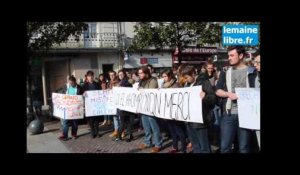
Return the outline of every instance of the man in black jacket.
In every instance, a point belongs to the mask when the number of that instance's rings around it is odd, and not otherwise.
[[[92,71],[88,71],[86,75],[86,80],[83,86],[84,97],[86,95],[85,92],[85,91],[96,90],[100,90],[100,88],[99,84],[94,81],[94,72]],[[91,129],[91,137],[94,138],[98,136],[101,137],[98,132],[99,132],[99,116],[91,116],[87,118]]]
[[[212,87],[208,79],[208,76],[204,73],[202,73],[198,76],[196,76],[196,72],[194,67],[190,66],[188,66],[183,69],[182,74],[182,75],[187,81],[187,82],[184,87],[197,86],[202,86],[202,90],[200,94],[200,96],[202,99],[202,111],[204,124],[198,123],[190,123],[192,122],[186,123],[186,124],[188,136],[192,144],[193,149],[193,153],[210,153],[211,151],[208,135],[208,130],[207,128],[213,124],[211,113],[210,111],[212,110],[216,103],[216,96]],[[198,97],[193,97],[196,98],[200,98]]]

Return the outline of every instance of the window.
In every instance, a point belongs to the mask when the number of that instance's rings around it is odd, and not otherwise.
[[[97,23],[92,23],[91,26],[91,38],[97,38]]]
[[[88,25],[88,29],[84,31],[84,38],[97,38],[97,23],[89,23]]]

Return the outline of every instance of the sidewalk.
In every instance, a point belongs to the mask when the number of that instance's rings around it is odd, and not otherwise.
[[[58,139],[58,138],[61,133],[60,128],[60,124],[59,120],[44,122],[45,128],[43,133],[38,135],[32,135],[28,129],[27,132],[27,145],[28,153],[150,153],[151,149],[147,149],[143,150],[138,149],[139,144],[143,143],[144,136],[144,132],[135,130],[133,132],[134,139],[130,142],[122,141],[118,143],[108,136],[113,132],[113,125],[109,126],[99,126],[99,133],[103,136],[92,139],[90,136],[90,130],[88,125],[86,124],[79,125],[78,130],[78,139],[75,140],[70,138],[71,127],[69,130],[69,139],[66,141],[62,141]],[[171,139],[164,138],[163,148],[161,153],[166,153],[171,147]]]
[[[69,149],[59,140],[58,141],[57,136],[52,133],[49,129],[45,127],[43,133],[36,135],[31,135],[30,131],[27,128],[27,152],[30,153],[71,153]]]
[[[88,125],[86,124],[79,125],[78,130],[78,139],[74,140],[70,136],[71,128],[69,130],[69,137],[70,137],[67,141],[62,141],[57,138],[61,135],[60,127],[60,123],[59,120],[44,122],[45,128],[43,133],[38,135],[31,135],[28,129],[27,132],[27,145],[28,153],[150,153],[151,149],[150,148],[143,150],[139,150],[139,144],[142,144],[144,139],[144,132],[135,130],[133,132],[134,139],[130,142],[123,141],[119,142],[114,141],[114,140],[108,136],[113,132],[113,126],[100,126],[99,132],[103,137],[91,138],[90,135],[90,130]],[[171,149],[172,145],[172,140],[165,137],[163,137],[163,145],[162,150],[158,153],[167,153]],[[215,149],[212,145],[213,151]]]

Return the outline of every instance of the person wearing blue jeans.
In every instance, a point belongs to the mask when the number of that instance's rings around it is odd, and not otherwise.
[[[211,153],[210,143],[209,141],[208,130],[212,125],[213,124],[212,111],[216,103],[216,97],[213,89],[208,79],[208,75],[204,73],[200,73],[199,75],[196,75],[195,67],[191,66],[186,66],[182,71],[182,75],[186,80],[187,81],[184,87],[198,86],[202,86],[202,91],[199,92],[199,97],[193,97],[196,98],[201,98],[202,100],[202,111],[203,123],[196,123],[190,122],[186,123],[187,130],[188,136],[191,142],[193,150],[193,153]],[[192,104],[196,106],[201,104]]]
[[[62,119],[61,118],[62,132],[63,130],[61,137],[60,135],[59,139],[64,140],[64,141],[68,139],[68,131],[69,127],[68,123],[70,122],[72,127],[72,137],[75,139],[77,139],[78,121],[77,119],[70,120]],[[80,86],[76,84],[76,79],[73,75],[69,77],[69,82],[65,88],[64,88],[63,92],[64,94],[73,95],[80,95],[82,94],[82,90]]]
[[[242,128],[239,127],[238,116],[238,102],[237,104],[238,97],[235,92],[235,88],[254,88],[255,84],[255,71],[253,67],[245,65],[243,59],[246,54],[245,48],[242,46],[229,46],[227,50],[228,50],[228,59],[230,66],[227,70],[220,73],[220,77],[217,83],[216,88],[216,95],[222,98],[222,116],[220,128],[221,132],[221,153],[232,153],[232,148],[236,136],[237,138],[238,149],[240,153],[251,153],[250,143],[251,130]]]
[[[108,136],[113,138],[117,137],[119,128],[120,128],[120,122],[119,109],[117,109],[117,115],[114,115],[113,118],[114,128],[114,132]]]
[[[114,115],[113,117],[114,127],[117,131],[119,128],[120,123],[120,119],[119,115]]]
[[[119,80],[115,71],[111,70],[110,72],[109,70],[109,74],[110,80],[108,84],[108,89],[112,90],[114,86],[115,87],[118,87],[119,85]],[[118,135],[119,125],[120,125],[119,122],[120,122],[119,117],[119,112],[117,108],[117,115],[113,116],[114,128],[114,132],[108,136],[111,137],[116,137]]]
[[[162,145],[162,139],[159,126],[157,122],[155,117],[150,116],[142,114],[141,116],[142,120],[142,122],[145,134],[144,143],[147,147],[151,147],[151,131],[153,134],[153,139],[155,147],[161,149]]]
[[[142,122],[145,133],[145,136],[144,143],[139,146],[140,149],[143,149],[151,147],[151,130],[153,133],[153,139],[155,146],[151,151],[152,153],[156,153],[160,151],[161,151],[162,145],[162,139],[159,126],[155,118],[147,115],[141,114]],[[150,70],[149,70],[147,66],[143,66],[139,68],[138,73],[140,80],[139,85],[139,89],[157,89],[158,87],[158,83],[156,78],[151,76]]]
[[[73,137],[77,137],[78,125],[78,120],[67,120],[61,119],[62,129],[63,130],[63,134],[66,138],[68,137],[69,123],[71,124],[71,133]]]
[[[249,153],[250,151],[250,147],[249,143],[250,141],[251,131],[247,129],[239,128],[238,118],[238,114],[232,114],[230,115],[225,115],[222,117],[221,124],[221,152],[224,153],[231,153],[232,151],[232,144],[237,135],[238,141],[238,149],[240,153]]]
[[[193,153],[211,153],[210,142],[209,144],[208,133],[208,129],[206,128],[193,127],[193,125],[191,124],[187,124],[186,126],[190,141],[191,141],[193,150]]]

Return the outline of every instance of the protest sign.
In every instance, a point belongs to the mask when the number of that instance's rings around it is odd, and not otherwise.
[[[239,127],[244,128],[258,130],[260,130],[260,89],[258,88],[235,88],[235,91],[238,97],[237,104],[238,102],[238,111],[239,123]]]
[[[113,102],[113,94],[112,90],[95,90],[93,91],[86,91],[85,104],[85,111],[86,117],[104,115],[116,115],[116,108]]]
[[[64,94],[52,93],[53,113],[54,116],[64,119],[82,119],[83,117],[83,97],[80,95],[68,95]]]

